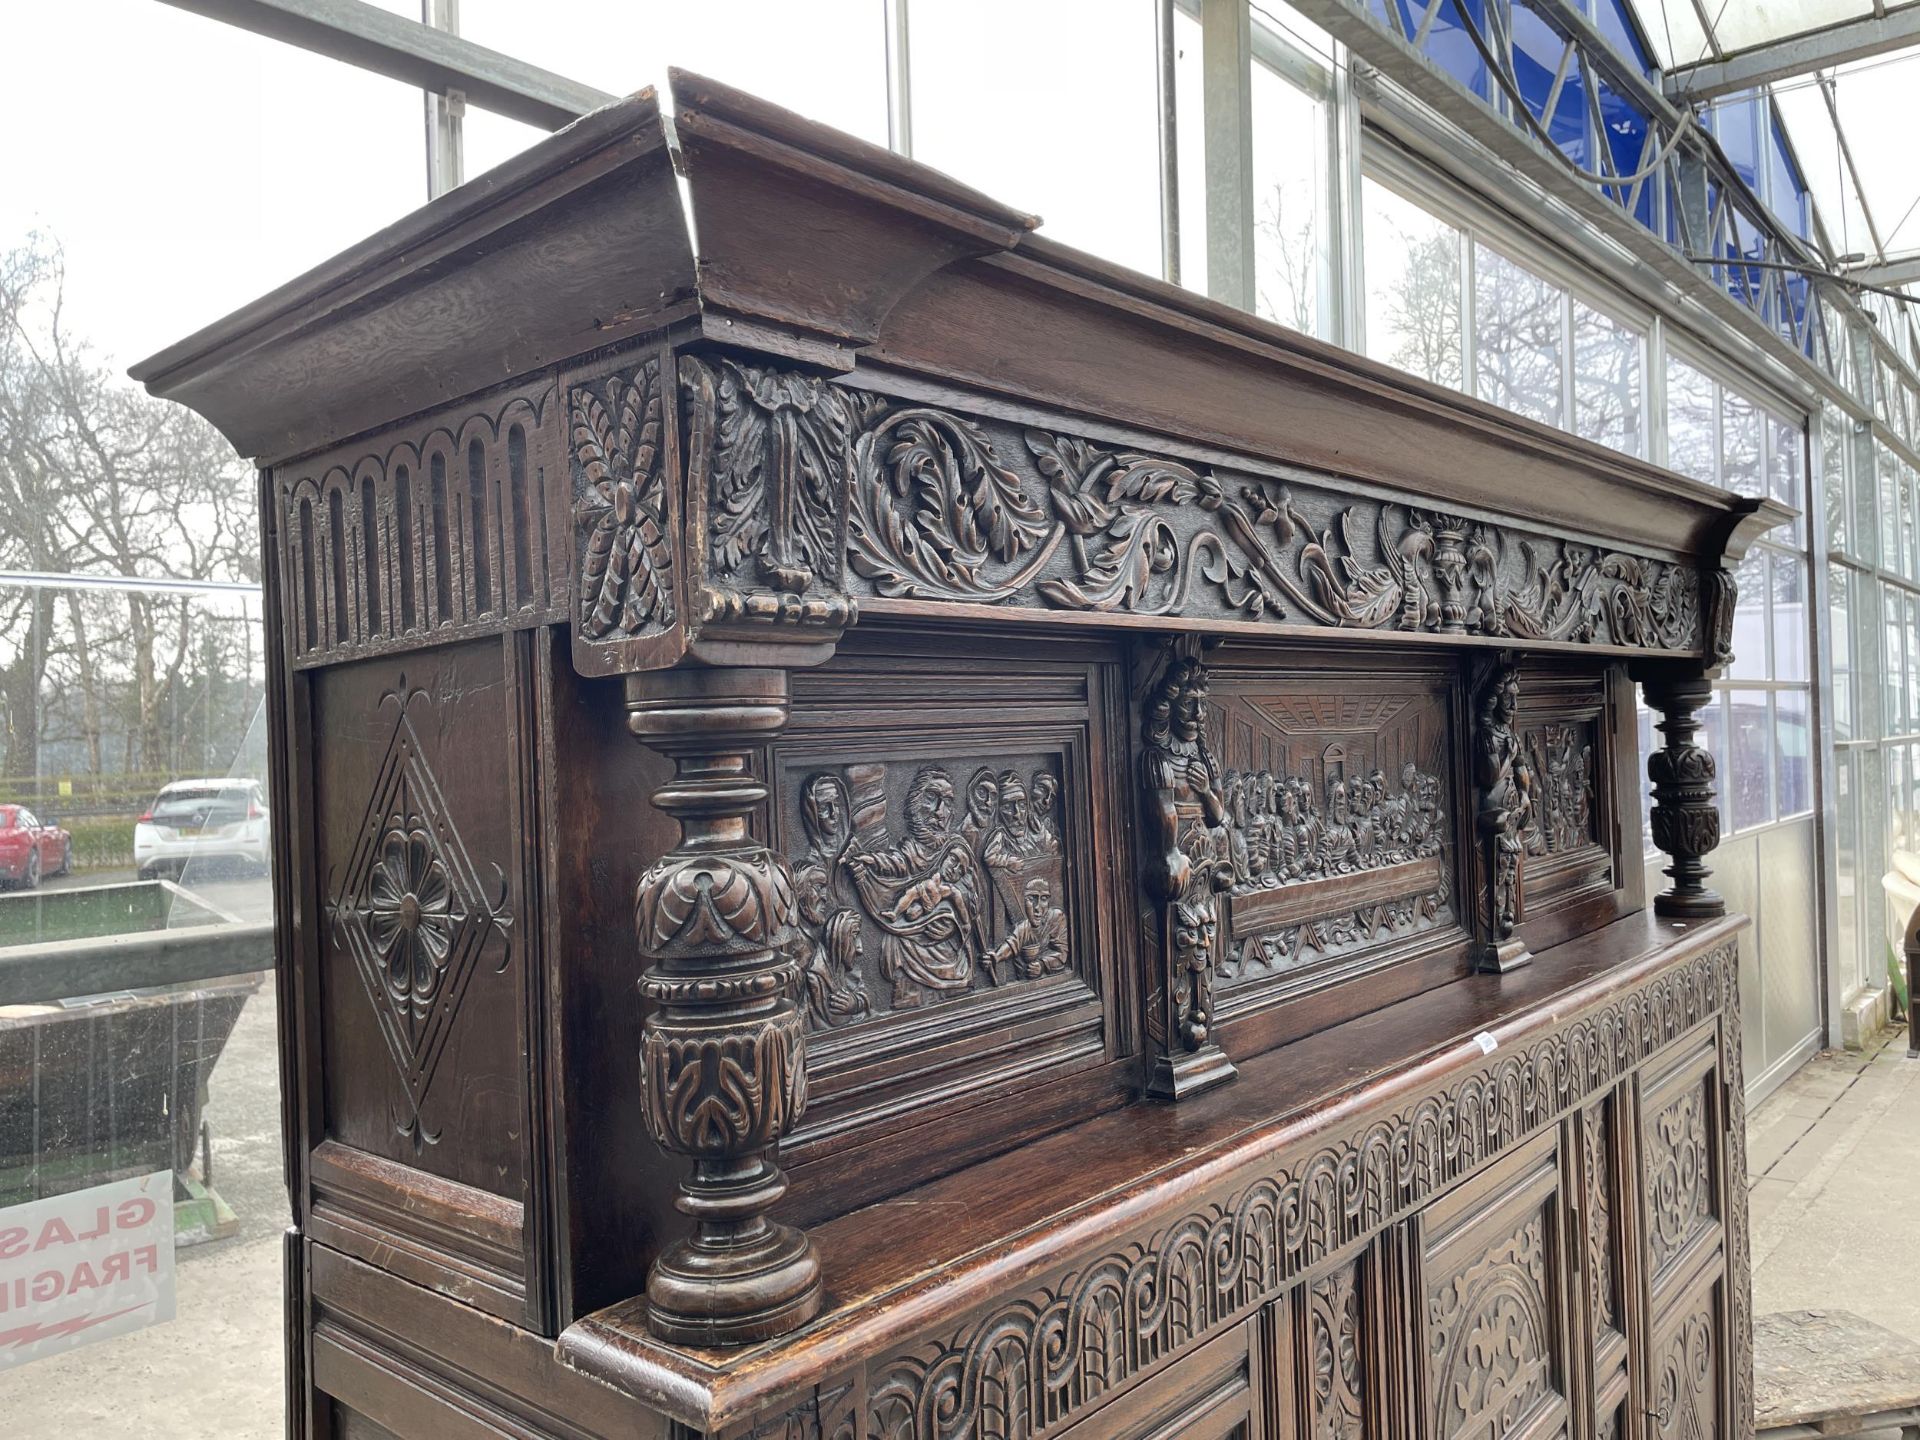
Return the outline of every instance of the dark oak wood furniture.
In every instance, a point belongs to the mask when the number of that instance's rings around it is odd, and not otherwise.
[[[932,172],[695,77],[678,76],[670,122],[646,92],[598,113],[135,372],[258,456],[272,641],[289,1183],[289,1425],[297,1436],[1738,1436],[1752,1426],[1736,940],[1702,859],[1718,839],[1712,765],[1693,720],[1731,635],[1732,563],[1785,509],[1716,492],[1049,243],[1030,220]],[[1674,883],[1646,903],[1632,701],[1636,681],[1663,715],[1651,822]]]

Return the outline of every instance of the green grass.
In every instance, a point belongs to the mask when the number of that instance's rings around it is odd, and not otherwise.
[[[137,817],[131,815],[100,817],[76,817],[64,823],[73,838],[73,866],[76,871],[90,871],[130,868],[133,863],[133,832]]]

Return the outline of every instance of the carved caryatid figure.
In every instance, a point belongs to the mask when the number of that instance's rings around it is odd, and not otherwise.
[[[975,958],[985,950],[979,877],[970,845],[953,831],[954,786],[947,771],[927,765],[915,774],[906,796],[906,837],[897,844],[862,848],[856,840],[843,862],[859,893],[863,907],[883,931],[880,971],[893,987],[892,1008],[918,1007],[929,994],[935,998],[967,990],[972,980]]]
[[[1493,671],[1480,692],[1474,743],[1475,777],[1478,794],[1477,825],[1484,849],[1488,882],[1485,968],[1509,970],[1531,958],[1513,934],[1523,915],[1522,870],[1525,849],[1524,834],[1532,817],[1535,780],[1514,724],[1518,703],[1518,675],[1515,665],[1504,661]]]
[[[1175,1096],[1231,1075],[1231,1067],[1212,1040],[1212,973],[1217,960],[1217,894],[1234,883],[1224,781],[1206,740],[1208,673],[1196,657],[1174,657],[1148,699],[1143,730],[1143,800],[1149,838],[1148,887],[1161,904],[1166,1008],[1159,1028],[1168,1050],[1156,1063],[1155,1092]],[[1174,1057],[1175,1047],[1186,1052],[1186,1062]]]

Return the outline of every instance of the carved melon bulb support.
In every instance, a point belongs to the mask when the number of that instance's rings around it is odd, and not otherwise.
[[[804,1021],[796,1003],[797,974],[777,946],[794,921],[794,889],[787,863],[752,835],[749,818],[768,792],[750,770],[751,751],[784,730],[791,709],[785,669],[680,669],[628,677],[626,699],[630,732],[675,761],[676,773],[653,802],[681,823],[681,840],[642,875],[635,893],[639,949],[650,963],[640,985],[651,1006],[642,1035],[642,1074],[649,1127],[661,1146],[693,1159],[677,1205],[694,1223],[693,1233],[661,1254],[647,1281],[651,1329],[665,1341],[706,1346],[751,1343],[804,1325],[822,1301],[819,1260],[808,1237],[767,1218],[787,1186],[771,1155],[779,1140],[805,1109]]]
[[[1651,831],[1654,842],[1672,861],[1665,871],[1673,883],[1654,898],[1654,909],[1659,915],[1688,919],[1710,918],[1726,914],[1725,901],[1705,883],[1712,872],[1702,858],[1717,847],[1720,837],[1720,819],[1716,801],[1716,768],[1713,755],[1699,741],[1699,711],[1713,700],[1712,681],[1705,673],[1680,671],[1646,675],[1642,681],[1648,703],[1661,714],[1655,723],[1665,743],[1649,757],[1648,771],[1653,793]]]

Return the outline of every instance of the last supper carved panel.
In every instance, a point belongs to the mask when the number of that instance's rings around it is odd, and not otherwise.
[[[1211,664],[1213,720],[1223,776],[1233,874],[1224,905],[1217,990],[1226,1016],[1462,939],[1456,856],[1460,807],[1454,792],[1457,671],[1421,663],[1333,672],[1286,665],[1248,653]]]

